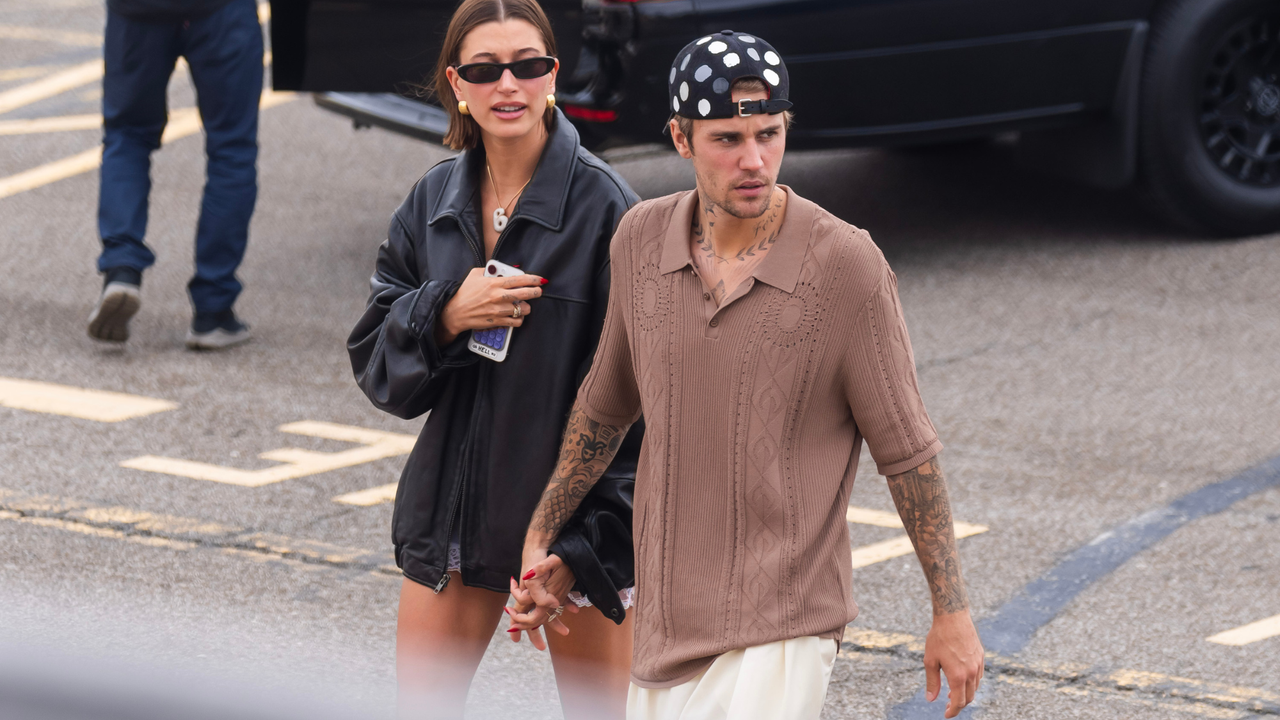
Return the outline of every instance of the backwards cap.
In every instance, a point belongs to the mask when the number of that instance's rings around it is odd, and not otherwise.
[[[788,99],[789,81],[787,70],[780,56],[772,46],[760,38],[730,30],[724,30],[691,42],[678,53],[669,73],[670,107],[675,114],[690,119],[716,119],[781,113],[793,105]],[[769,90],[768,100],[732,102],[730,90],[734,81],[744,77],[760,78]]]

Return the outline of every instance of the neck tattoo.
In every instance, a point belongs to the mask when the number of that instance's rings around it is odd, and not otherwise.
[[[701,272],[716,302],[721,303],[753,268],[755,263],[765,255],[776,241],[781,227],[779,220],[784,199],[776,191],[769,208],[752,227],[752,242],[731,255],[721,255],[717,252],[710,236],[714,231],[717,215],[722,209],[703,199],[691,222],[691,233],[694,249],[694,264]]]
[[[502,232],[508,223],[507,211],[507,207],[517,199],[525,188],[532,181],[532,176],[521,186],[508,202],[504,203],[501,200],[488,162],[486,159],[486,170],[494,192],[494,198],[499,202],[499,207],[495,209],[492,215],[492,225],[495,232]]]

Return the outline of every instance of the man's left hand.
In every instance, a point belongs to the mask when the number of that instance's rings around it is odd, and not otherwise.
[[[944,718],[955,718],[964,707],[972,702],[984,673],[984,650],[967,609],[957,612],[934,616],[933,623],[926,639],[924,662],[926,673],[926,700],[932,702],[937,698],[941,687],[940,671],[946,675],[950,690]]]

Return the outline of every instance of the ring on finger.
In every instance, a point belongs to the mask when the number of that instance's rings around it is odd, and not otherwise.
[[[513,301],[513,311],[512,318],[518,319],[522,316],[522,312],[518,301]]]
[[[561,605],[554,610],[551,614],[547,622],[552,622],[558,619],[564,611],[564,607],[565,606]]]

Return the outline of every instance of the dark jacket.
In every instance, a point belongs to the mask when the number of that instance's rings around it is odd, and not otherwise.
[[[462,582],[505,593],[520,568],[524,536],[533,511],[553,471],[564,426],[581,381],[590,365],[603,323],[609,287],[609,244],[617,223],[637,197],[611,169],[580,146],[577,132],[556,109],[557,120],[534,176],[521,197],[495,247],[494,259],[549,279],[542,297],[531,302],[531,315],[514,332],[506,361],[497,364],[466,349],[469,332],[442,348],[433,340],[437,316],[471,269],[484,264],[477,182],[484,177],[484,148],[466,151],[435,166],[419,181],[392,218],[387,241],[380,247],[368,307],[347,342],[357,383],[378,408],[407,419],[431,411],[400,479],[392,521],[396,560],[406,577],[439,590],[447,581],[447,548],[455,524],[460,537]],[[633,583],[630,526],[631,494],[642,429],[632,429],[614,463],[565,529],[556,548],[580,580],[577,586],[611,619],[622,621],[616,590]]]
[[[209,15],[226,4],[230,0],[106,0],[109,11],[137,19],[146,20],[169,21],[196,19]]]

